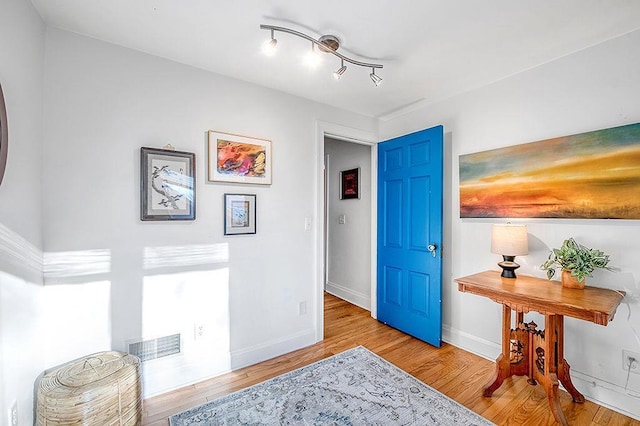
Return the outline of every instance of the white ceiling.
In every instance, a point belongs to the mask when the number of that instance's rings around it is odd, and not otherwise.
[[[375,117],[385,117],[413,104],[431,103],[487,84],[640,28],[640,0],[634,0],[367,0],[326,0],[314,2],[300,0],[31,0],[47,25],[61,28],[327,104]],[[341,41],[339,52],[360,61],[381,63],[385,67],[377,72],[384,80],[381,86],[375,87],[368,76],[370,69],[350,66],[340,81],[334,80],[331,73],[340,66],[339,58],[323,54],[323,63],[313,71],[302,64],[301,57],[310,50],[311,43],[289,34],[277,33],[278,53],[271,58],[261,53],[262,43],[269,38],[269,32],[258,28],[262,23],[288,27],[317,38],[324,34],[336,35]]]

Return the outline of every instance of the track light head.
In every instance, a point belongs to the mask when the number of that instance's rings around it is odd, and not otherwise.
[[[270,40],[269,40],[264,43],[262,48],[264,53],[268,56],[270,56],[274,55],[276,51],[277,41],[274,37],[274,31],[272,28],[271,32],[271,36]]]
[[[267,41],[263,44],[262,50],[263,48],[263,53],[268,56],[272,56],[274,55],[276,51],[277,41],[276,39],[272,39]]]
[[[312,42],[311,46],[311,50],[305,55],[304,60],[305,64],[309,67],[312,68],[316,68],[319,64],[321,62],[321,58],[318,51],[315,48],[315,46]]]
[[[376,86],[379,86],[382,82],[382,78],[375,74],[375,68],[372,68],[372,73],[370,73],[370,77],[373,82]]]
[[[338,70],[334,71],[333,75],[336,80],[339,80],[341,77],[345,72],[347,68],[344,64],[344,60],[342,60],[341,65],[341,66]]]

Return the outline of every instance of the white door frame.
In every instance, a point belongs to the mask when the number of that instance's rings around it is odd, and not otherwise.
[[[324,190],[324,138],[328,137],[349,142],[357,143],[371,146],[371,271],[371,316],[376,318],[377,314],[376,293],[377,264],[376,260],[377,232],[377,150],[378,137],[375,132],[352,128],[328,122],[316,121],[316,144],[317,154],[316,177],[316,227],[315,232],[316,246],[314,306],[315,310],[315,342],[323,340],[324,336],[324,273],[325,269],[324,242],[326,232],[323,218],[325,209]]]

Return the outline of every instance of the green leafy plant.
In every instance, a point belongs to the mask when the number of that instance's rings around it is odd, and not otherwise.
[[[553,248],[548,258],[541,266],[541,269],[546,270],[548,279],[552,279],[555,274],[557,268],[567,270],[581,282],[592,273],[596,268],[602,268],[610,271],[614,270],[608,266],[609,260],[609,256],[600,250],[588,248],[576,242],[572,237],[564,241],[560,249]]]

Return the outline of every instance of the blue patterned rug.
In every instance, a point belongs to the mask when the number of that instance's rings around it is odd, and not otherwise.
[[[492,425],[492,423],[430,387],[361,346],[320,361],[175,415],[170,418],[170,426],[205,425],[413,425]]]

